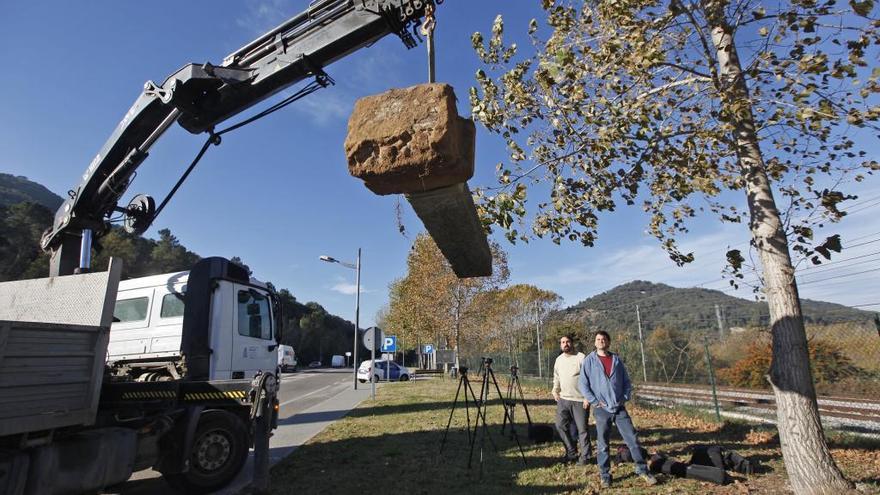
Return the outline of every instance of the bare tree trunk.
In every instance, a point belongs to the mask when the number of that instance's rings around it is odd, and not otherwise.
[[[460,343],[460,330],[461,308],[461,303],[460,299],[456,302],[455,313],[455,331],[454,335],[455,343],[455,365],[456,369],[460,369],[460,361],[459,357]]]
[[[777,405],[777,421],[784,461],[792,490],[798,494],[838,493],[853,488],[836,465],[827,446],[819,415],[799,297],[786,238],[766,171],[755,126],[748,89],[734,43],[733,30],[724,17],[725,2],[705,0],[703,4],[710,24],[712,41],[717,52],[724,118],[734,126],[737,156],[744,175],[751,221],[750,229],[763,266],[764,289],[768,301],[772,328],[772,364],[768,378],[774,391]]]

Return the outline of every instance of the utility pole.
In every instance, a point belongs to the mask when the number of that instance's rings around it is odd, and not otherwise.
[[[638,324],[639,340],[640,347],[642,366],[643,364],[643,378],[646,383],[647,381],[646,364],[644,348],[644,342],[640,317],[639,306],[636,304],[637,326]]]
[[[538,366],[539,378],[543,378],[542,371],[542,361],[540,328],[540,324],[539,305],[537,301],[535,303],[536,325],[536,338],[537,360]]]
[[[715,304],[715,310],[718,327],[719,339],[724,339],[725,330],[723,312],[722,308],[719,304]]]

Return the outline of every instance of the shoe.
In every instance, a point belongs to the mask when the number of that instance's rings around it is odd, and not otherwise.
[[[609,478],[601,478],[601,487],[604,488],[611,488],[612,484],[612,480],[609,476]]]
[[[654,476],[648,473],[647,473],[639,475],[639,476],[642,480],[643,479],[648,486],[652,486],[656,485],[658,481],[657,480]]]
[[[575,462],[577,460],[573,457],[571,457],[567,455],[565,455],[560,458],[558,462],[561,464],[570,464]]]

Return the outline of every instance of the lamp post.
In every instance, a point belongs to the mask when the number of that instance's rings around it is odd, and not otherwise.
[[[344,262],[329,256],[323,255],[319,257],[320,260],[331,263],[337,263],[348,268],[356,270],[356,306],[353,345],[353,379],[354,389],[357,390],[357,365],[359,326],[359,310],[360,288],[361,248],[358,248],[357,256],[357,260],[355,264]]]

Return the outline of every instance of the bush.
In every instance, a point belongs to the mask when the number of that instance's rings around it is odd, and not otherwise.
[[[808,346],[813,377],[816,384],[825,384],[836,383],[846,379],[866,377],[866,372],[854,364],[838,345],[828,341],[816,339],[808,341]],[[769,372],[772,355],[771,344],[762,342],[754,342],[748,346],[746,357],[736,362],[730,367],[718,371],[718,377],[725,382],[735,386],[757,388],[765,388],[769,385],[764,376]]]

